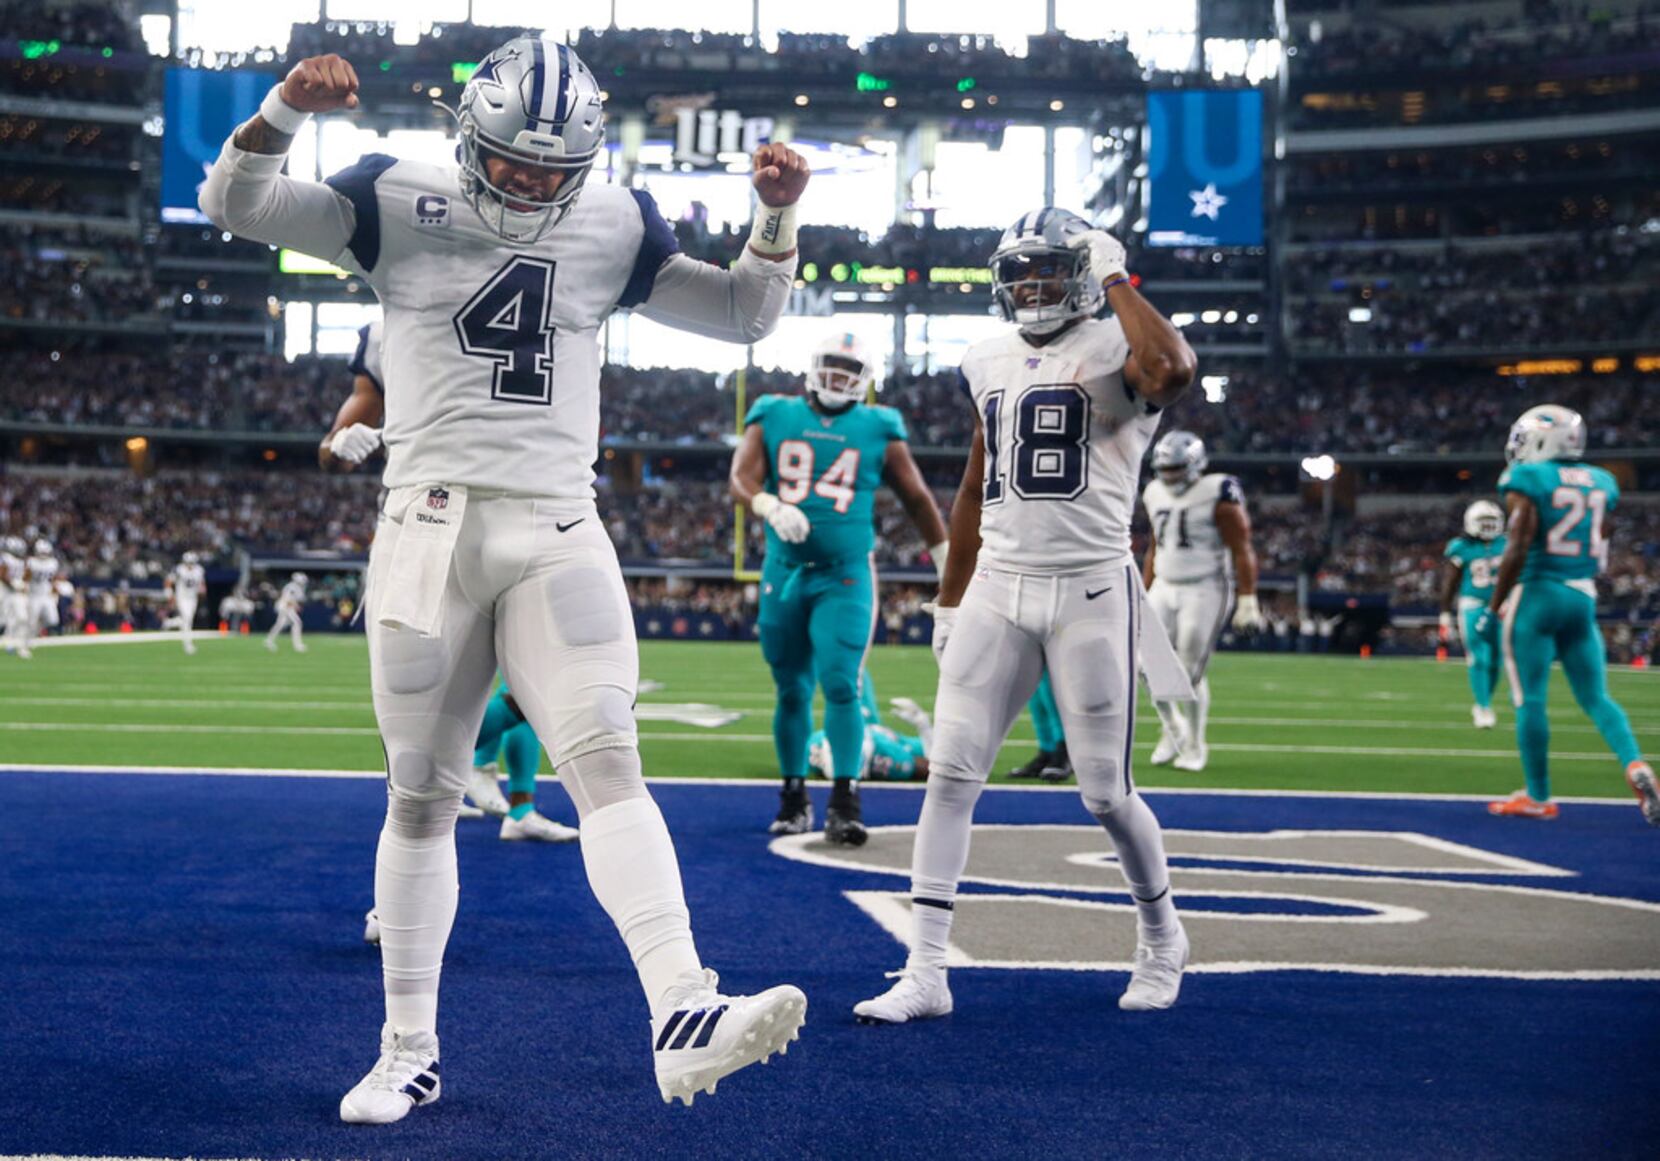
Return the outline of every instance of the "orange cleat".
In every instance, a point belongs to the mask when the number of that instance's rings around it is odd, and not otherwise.
[[[1488,803],[1488,813],[1498,816],[1523,817],[1544,820],[1556,819],[1559,815],[1559,806],[1554,802],[1548,801],[1542,802],[1533,800],[1525,790],[1518,790],[1506,798]]]
[[[1660,827],[1660,784],[1652,767],[1645,761],[1640,760],[1630,763],[1626,769],[1626,779],[1638,800],[1645,820],[1651,825]]]

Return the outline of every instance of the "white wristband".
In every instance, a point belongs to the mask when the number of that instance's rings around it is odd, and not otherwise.
[[[278,132],[291,136],[296,135],[310,118],[312,114],[294,108],[281,98],[282,84],[273,85],[261,103],[259,114],[270,127]]]
[[[777,508],[780,502],[776,496],[765,492],[758,492],[751,499],[750,506],[755,515],[764,520]]]
[[[928,548],[931,560],[935,567],[939,579],[943,580],[949,549],[949,540],[945,540]]]
[[[762,255],[771,256],[783,256],[795,251],[797,244],[796,205],[774,207],[759,203],[748,245]]]

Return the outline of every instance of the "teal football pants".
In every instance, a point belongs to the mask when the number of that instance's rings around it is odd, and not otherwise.
[[[1501,670],[1500,650],[1496,645],[1480,638],[1474,633],[1474,625],[1482,610],[1476,607],[1465,609],[1461,614],[1462,641],[1466,656],[1467,672],[1475,704],[1485,709],[1491,709],[1492,696],[1498,682]]]
[[[763,655],[772,671],[777,697],[774,718],[774,734],[780,769],[785,778],[806,776],[808,738],[812,731],[812,702],[815,683],[825,697],[824,730],[830,743],[835,779],[857,779],[861,766],[865,725],[860,699],[860,674],[874,625],[875,576],[870,558],[854,558],[819,567],[791,567],[769,559],[763,570],[758,626]]]
[[[1516,587],[1512,604],[1504,623],[1503,653],[1517,715],[1518,743],[1529,795],[1540,802],[1550,797],[1548,758],[1550,731],[1545,704],[1552,661],[1559,659],[1574,696],[1623,767],[1641,756],[1624,710],[1608,696],[1606,684],[1606,651],[1595,617],[1595,599],[1565,585],[1549,581],[1528,581]]]
[[[1052,754],[1064,741],[1064,732],[1047,670],[1045,670],[1028,705],[1033,721],[1039,751]]]

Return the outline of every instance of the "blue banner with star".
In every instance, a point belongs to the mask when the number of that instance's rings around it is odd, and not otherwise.
[[[1263,241],[1262,96],[1256,90],[1164,91],[1148,94],[1149,133],[1147,191],[1148,242],[1155,246],[1261,246]]]

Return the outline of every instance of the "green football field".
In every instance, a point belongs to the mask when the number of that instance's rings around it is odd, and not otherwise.
[[[308,654],[266,653],[258,638],[204,638],[198,655],[186,658],[176,643],[107,643],[40,648],[31,662],[0,655],[0,764],[379,769],[381,758],[367,684],[367,657],[362,637],[312,635]],[[1157,724],[1145,700],[1137,734],[1138,781],[1150,785],[1247,788],[1502,793],[1521,786],[1508,703],[1501,685],[1499,729],[1479,733],[1470,726],[1468,686],[1460,663],[1222,653],[1212,665],[1211,767],[1198,776],[1146,764]],[[773,695],[757,646],[649,641],[643,645],[642,674],[657,687],[642,693],[640,734],[648,775],[771,778],[775,772],[770,732]],[[1617,796],[1626,793],[1620,770],[1557,676],[1551,706],[1554,791],[1567,796]],[[936,674],[928,649],[877,646],[869,664],[882,700],[903,694],[931,707]],[[1660,737],[1660,674],[1616,670],[1610,684],[1652,754]],[[1023,760],[1033,749],[1030,719],[1021,718],[999,763],[999,771]],[[723,714],[739,715],[714,729],[702,724]]]

